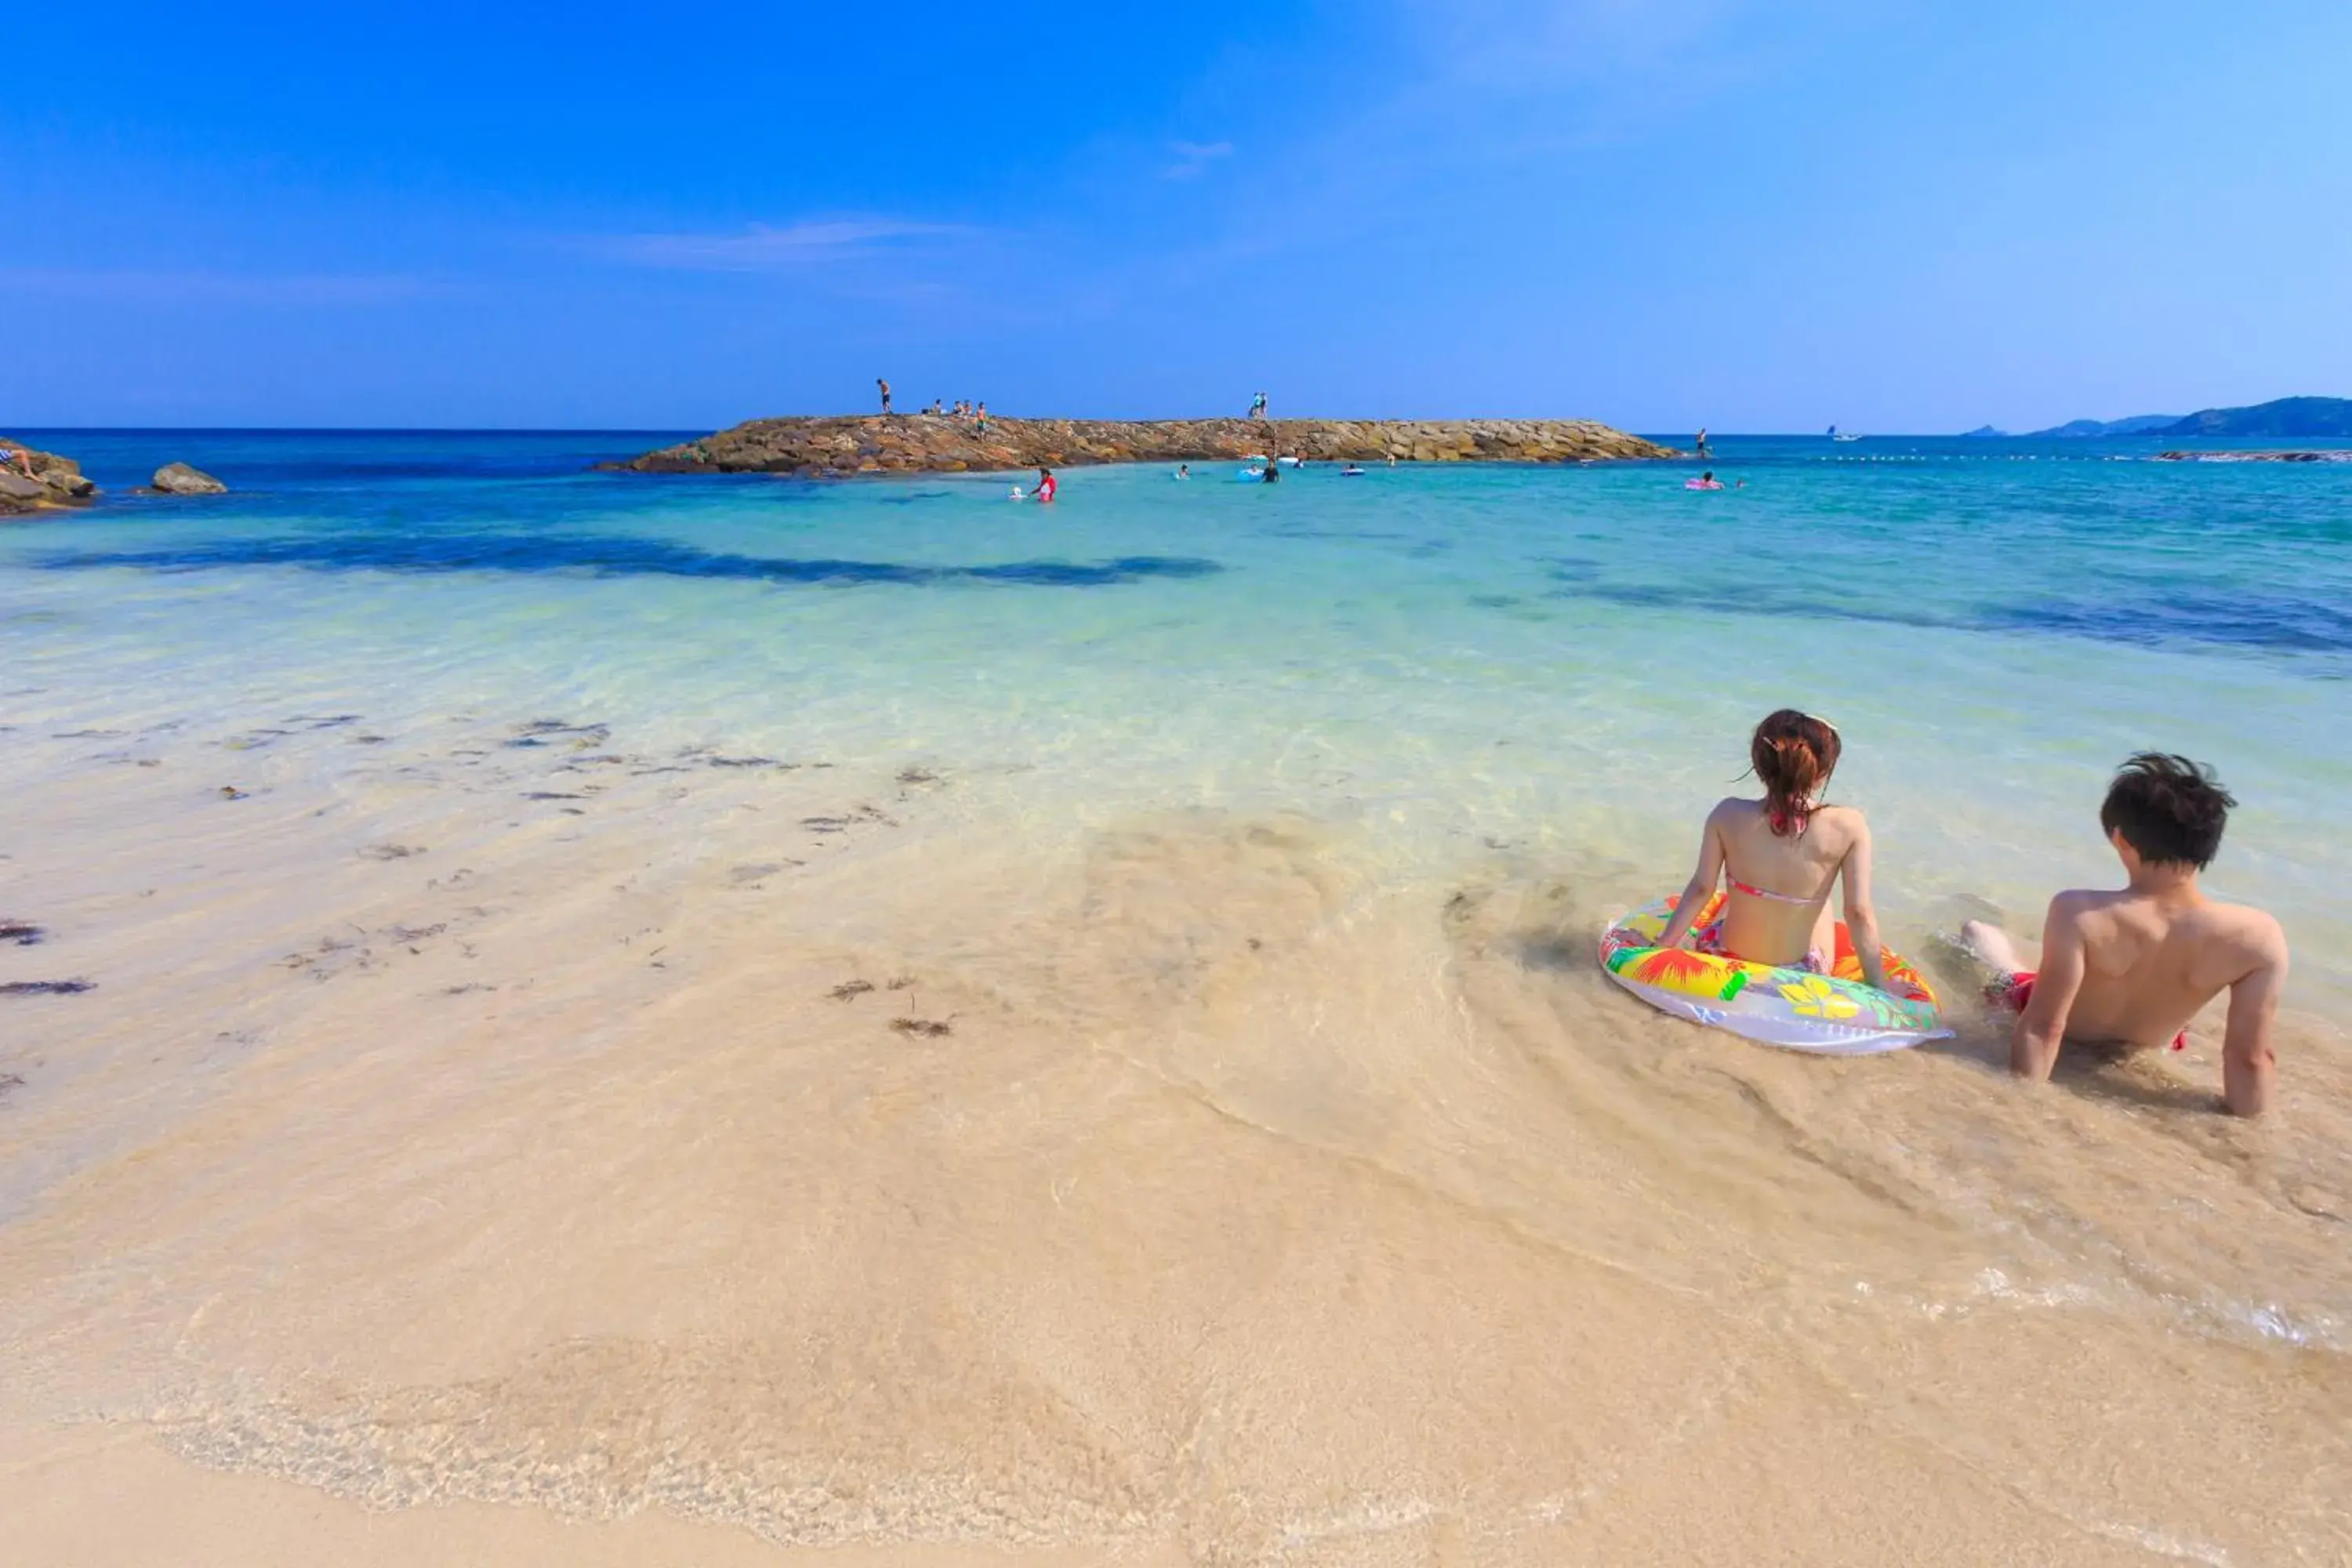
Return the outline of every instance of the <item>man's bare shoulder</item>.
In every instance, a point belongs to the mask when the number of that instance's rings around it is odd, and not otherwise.
[[[2064,889],[2053,896],[2048,908],[2047,920],[2051,929],[2079,929],[2100,914],[2109,910],[2125,895],[2111,889]]]
[[[2271,913],[2252,906],[2210,900],[2200,912],[2210,924],[2214,940],[2227,943],[2254,961],[2276,963],[2284,961],[2289,946],[2283,928]]]

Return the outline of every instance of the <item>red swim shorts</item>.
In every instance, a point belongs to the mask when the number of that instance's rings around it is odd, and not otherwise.
[[[1984,995],[1988,1005],[2003,1008],[2021,1014],[2030,1004],[2037,976],[2036,973],[2021,971],[1998,975],[1986,986]],[[2185,1029],[2177,1034],[2170,1048],[2177,1051],[2186,1050],[2188,1035]]]

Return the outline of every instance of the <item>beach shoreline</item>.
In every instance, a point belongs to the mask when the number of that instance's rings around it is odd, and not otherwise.
[[[5,971],[88,977],[88,993],[7,1000],[10,1144],[0,1220],[0,1448],[44,1485],[43,1561],[163,1561],[163,1522],[237,1536],[241,1562],[415,1551],[420,1534],[513,1562],[693,1549],[716,1561],[1728,1561],[1762,1529],[1821,1561],[1974,1562],[2007,1550],[2125,1563],[2158,1538],[2250,1553],[2288,1516],[2333,1542],[2343,1323],[2259,1301],[2327,1289],[2325,1156],[2344,1046],[2317,1020],[2285,1020],[2287,1130],[2239,1128],[2209,1110],[2219,1036],[2207,1019],[2188,1058],[2078,1071],[2036,1097],[2006,1081],[1998,1027],[1961,1001],[1955,1045],[1847,1064],[1771,1052],[1653,1015],[1607,987],[1589,949],[1632,879],[1600,847],[1528,866],[1472,847],[1444,874],[1399,876],[1358,829],[1295,814],[1175,809],[1042,837],[1019,806],[1047,777],[988,762],[646,749],[591,716],[474,712],[417,727],[355,712],[175,721],[44,748],[85,760],[9,779],[39,847],[12,866],[11,910],[45,929]],[[101,1500],[137,1478],[162,1487],[154,1532],[107,1526]],[[2151,1436],[2204,1463],[2193,1494],[2125,1459]],[[2055,1441],[2074,1458],[2020,1490],[1990,1478]],[[2086,1222],[2130,1261],[2084,1273]],[[2221,1251],[2249,1294],[2206,1297]],[[1807,1500],[1832,1479],[1847,1501],[1830,1521]]]
[[[2,916],[0,1098],[0,1470],[29,1489],[37,1565],[338,1560],[1360,1563],[1753,1561],[1760,1541],[1807,1563],[2257,1561],[2344,1554],[2352,1076],[2328,728],[2336,658],[2288,607],[2328,588],[2324,550],[2201,608],[2161,579],[2162,620],[2129,615],[2148,515],[2296,542],[2316,473],[2129,463],[1855,467],[1767,447],[1738,496],[1690,497],[1672,469],[1422,465],[1271,487],[1172,484],[1160,465],[1073,475],[1057,507],[1008,506],[997,480],[658,485],[588,469],[611,448],[571,438],[326,437],[184,445],[236,488],[213,502],[102,507],[0,535]],[[1672,887],[1759,711],[1790,699],[1836,717],[1848,742],[1835,795],[1870,813],[1887,939],[1929,971],[1958,1037],[1867,1060],[1780,1053],[1652,1012],[1601,973],[1594,948],[1610,919]],[[2215,759],[2242,797],[2215,889],[2280,909],[2297,948],[2271,1119],[2221,1116],[2218,1013],[2175,1056],[2063,1062],[2049,1087],[2011,1081],[2005,1026],[1931,937],[1977,917],[2030,930],[2052,888],[2114,874],[2095,816],[2106,770],[2151,738]],[[1909,584],[1896,616],[1866,618],[1755,563],[1797,528]],[[1802,640],[1811,671],[1748,670],[1716,653],[1776,624]],[[109,484],[161,456],[134,435],[74,447]]]

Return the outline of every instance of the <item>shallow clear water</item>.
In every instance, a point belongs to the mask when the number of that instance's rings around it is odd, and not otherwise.
[[[2109,767],[2133,748],[2176,749],[2215,763],[2243,802],[2212,883],[2279,910],[2297,946],[2302,1000],[2332,1012],[2352,990],[2340,805],[2352,783],[2352,466],[2149,462],[2158,443],[1727,437],[1713,466],[1744,489],[1686,492],[1690,467],[1310,468],[1275,487],[1238,485],[1225,466],[1069,470],[1055,507],[1011,503],[1008,475],[835,483],[597,474],[588,465],[663,442],[660,434],[29,433],[26,438],[79,457],[112,496],[100,508],[0,530],[1,722],[47,733],[203,715],[254,722],[328,704],[386,723],[466,711],[543,713],[615,725],[646,744],[713,742],[790,755],[994,767],[1000,806],[1049,837],[1154,806],[1199,803],[1288,808],[1364,829],[1404,877],[1482,853],[1610,867],[1629,891],[1680,878],[1698,816],[1741,773],[1747,728],[1781,703],[1832,716],[1848,741],[1836,791],[1874,816],[1889,923],[1908,942],[1981,898],[2030,922],[2052,887],[2111,874],[2094,814]],[[202,501],[124,495],[157,463],[176,458],[220,473],[236,493]]]

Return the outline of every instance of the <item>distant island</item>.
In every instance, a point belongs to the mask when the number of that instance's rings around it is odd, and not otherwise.
[[[1220,461],[1270,455],[1364,463],[1484,461],[1562,463],[1673,458],[1676,451],[1593,421],[1535,419],[1415,421],[1228,418],[1155,421],[1108,421],[989,417],[985,422],[940,414],[762,418],[606,467],[651,473],[777,473],[820,477],[868,473],[983,471],[1128,462]]]
[[[2189,416],[2147,415],[2109,421],[2078,419],[2053,427],[2026,433],[2026,438],[2086,438],[2148,435],[2174,437],[2235,437],[2293,438],[2352,437],[2352,399],[2299,395],[2244,407],[2210,408]],[[1988,425],[1965,433],[1971,437],[2000,437],[2009,434]]]
[[[2298,395],[2246,407],[2210,409],[2193,414],[2160,432],[2165,435],[2185,437],[2243,437],[2296,438],[2352,437],[2352,399]]]
[[[2076,419],[2060,426],[2030,433],[2035,438],[2089,438],[2138,435],[2166,430],[2178,424],[2182,416],[2167,414],[2137,416],[2111,421]]]

